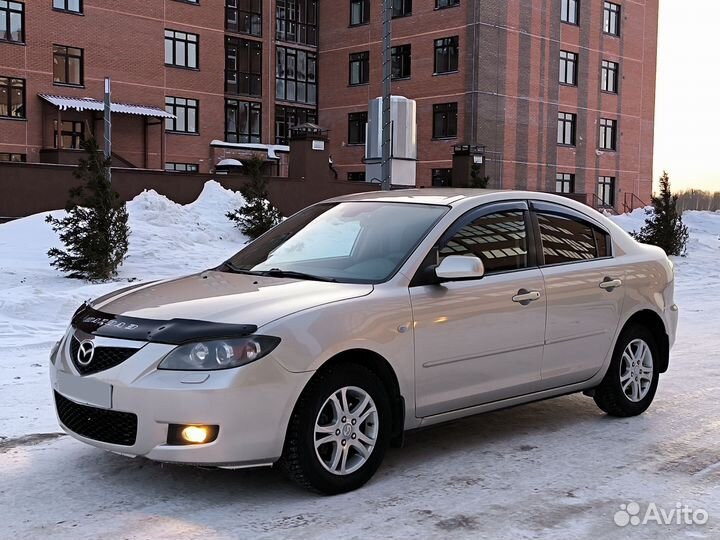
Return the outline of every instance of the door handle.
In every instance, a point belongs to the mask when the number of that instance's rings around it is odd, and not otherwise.
[[[607,276],[599,285],[599,287],[609,292],[618,287],[622,286],[622,280],[618,279],[613,279]]]
[[[518,303],[522,305],[527,305],[531,302],[540,299],[541,295],[539,291],[529,291],[525,289],[520,289],[516,295],[512,297],[512,301]]]

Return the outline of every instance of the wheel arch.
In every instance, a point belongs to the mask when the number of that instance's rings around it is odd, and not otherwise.
[[[311,379],[307,382],[303,392],[312,383],[315,378],[325,370],[345,364],[355,364],[366,368],[373,372],[380,380],[384,386],[391,402],[392,428],[391,445],[397,447],[402,445],[404,432],[405,410],[405,400],[401,393],[398,377],[388,360],[378,353],[368,349],[354,348],[337,353],[325,361],[317,370]]]
[[[659,369],[660,373],[666,372],[669,366],[669,337],[663,319],[654,311],[650,309],[643,309],[631,315],[624,324],[621,331],[618,336],[622,334],[625,330],[633,325],[640,325],[650,330],[658,339],[658,345],[660,350]]]

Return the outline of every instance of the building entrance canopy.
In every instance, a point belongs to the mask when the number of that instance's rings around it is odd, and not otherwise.
[[[39,94],[39,97],[61,110],[73,109],[79,111],[98,111],[102,112],[104,108],[103,102],[92,98],[84,98],[68,97],[44,94]],[[128,114],[140,116],[159,118],[175,118],[175,116],[162,109],[150,106],[119,103],[111,103],[111,113]]]

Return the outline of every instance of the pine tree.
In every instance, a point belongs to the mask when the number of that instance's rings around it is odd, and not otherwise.
[[[683,224],[681,216],[677,210],[677,195],[671,195],[669,174],[665,171],[660,179],[660,195],[652,197],[652,210],[647,210],[647,217],[644,225],[639,232],[633,234],[634,238],[643,243],[655,245],[662,248],[668,255],[684,255],[689,235],[687,226]]]
[[[113,190],[107,175],[110,162],[100,151],[96,139],[90,138],[81,144],[87,155],[85,159],[81,159],[77,169],[74,173],[75,177],[82,181],[81,185],[70,190],[65,217],[57,219],[48,214],[46,221],[59,236],[66,249],[51,248],[48,252],[52,265],[72,278],[86,279],[92,281],[103,281],[115,276],[127,253],[129,236],[128,215],[125,203],[120,200],[118,193]]]
[[[239,190],[245,200],[245,204],[240,208],[227,213],[226,215],[248,238],[255,239],[280,222],[281,216],[279,212],[269,201],[267,181],[263,174],[264,159],[254,154],[250,159],[243,161],[244,171],[251,180]]]

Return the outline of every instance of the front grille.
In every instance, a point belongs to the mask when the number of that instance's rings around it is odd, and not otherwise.
[[[88,375],[109,369],[122,363],[139,350],[139,349],[119,347],[111,347],[99,346],[95,347],[93,356],[91,362],[85,366],[79,363],[78,358],[78,354],[80,347],[80,342],[77,338],[73,337],[70,346],[70,353],[72,361],[75,367],[81,375]]]
[[[137,429],[137,416],[131,413],[102,409],[76,403],[55,392],[54,397],[60,421],[70,430],[84,437],[102,442],[119,445],[130,446],[135,445]]]

